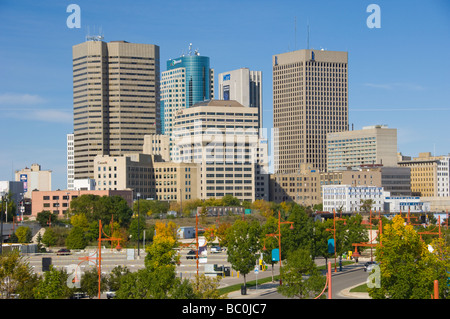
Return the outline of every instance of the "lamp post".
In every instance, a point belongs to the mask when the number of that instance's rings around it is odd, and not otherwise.
[[[266,234],[266,236],[274,237],[278,237],[279,253],[279,258],[280,276],[280,286],[282,285],[281,270],[282,265],[281,258],[281,224],[288,224],[292,225],[290,227],[291,231],[293,228],[294,230],[293,225],[294,222],[284,221],[286,222],[281,222],[281,215],[279,210],[278,212],[278,234],[274,233],[275,234]],[[266,247],[262,248],[265,249],[265,248]]]
[[[138,207],[138,239],[137,237],[138,242],[137,243],[138,257],[140,257],[140,245],[139,240],[140,242],[140,221],[139,208],[139,204],[140,194],[138,191],[137,195]]]
[[[2,203],[0,219],[1,226],[0,227],[0,256],[3,252],[3,225],[4,207],[5,197],[3,191],[1,194]]]

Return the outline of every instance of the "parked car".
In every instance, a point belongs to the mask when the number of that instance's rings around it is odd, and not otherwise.
[[[69,249],[61,249],[57,251],[57,255],[70,255],[71,253]]]
[[[107,294],[106,295],[107,299],[111,299],[115,298],[115,291],[109,291],[105,293]]]
[[[195,250],[190,250],[187,254],[186,258],[189,259],[196,259],[197,257],[197,251]]]
[[[364,264],[364,271],[367,272],[371,272],[374,266],[377,265],[378,265],[378,263],[374,261],[369,261]]]
[[[214,246],[212,247],[211,248],[211,253],[218,253],[222,251],[222,248],[219,246]]]

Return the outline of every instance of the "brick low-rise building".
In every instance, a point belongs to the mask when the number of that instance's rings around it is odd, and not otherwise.
[[[31,218],[36,218],[37,214],[43,211],[49,211],[58,215],[59,218],[63,218],[70,206],[71,200],[80,196],[87,194],[102,196],[122,196],[131,208],[133,204],[133,194],[132,190],[57,190],[55,191],[32,191],[32,211]]]

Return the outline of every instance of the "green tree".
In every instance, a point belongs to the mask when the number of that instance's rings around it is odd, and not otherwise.
[[[194,299],[198,297],[194,292],[191,283],[187,280],[182,280],[176,277],[175,274],[174,269],[170,267],[161,267],[156,270],[146,268],[124,275],[120,283],[120,287],[116,292],[116,298],[119,299]]]
[[[221,200],[221,206],[240,206],[240,202],[239,199],[230,194],[226,194],[228,195],[223,196]]]
[[[10,299],[14,293],[14,295],[19,295],[19,299],[32,299],[33,295],[30,293],[39,281],[39,277],[35,274],[34,274],[32,269],[27,262],[25,262],[18,252],[11,252],[9,253],[5,253],[0,256],[0,294],[1,298]]]
[[[139,204],[136,200],[133,205],[133,210],[136,214],[138,211],[138,205],[139,207],[139,212],[143,217],[148,216],[160,217],[160,214],[166,214],[169,209],[170,205],[171,204],[165,201],[153,200],[139,200]]]
[[[380,286],[375,286],[368,289],[369,295],[374,299],[429,299],[433,292],[434,280],[439,280],[440,292],[440,298],[449,298],[447,283],[446,281],[448,276],[446,270],[450,269],[449,257],[449,248],[444,244],[443,240],[437,240],[430,246],[434,249],[429,249],[418,233],[414,229],[412,225],[405,225],[405,221],[399,214],[393,218],[392,223],[385,226],[381,237],[382,244],[378,245],[375,253],[376,259],[380,264],[379,272],[373,276],[379,275],[380,281]]]
[[[38,213],[37,214],[36,219],[42,228],[43,227],[47,227],[51,224],[56,224],[58,219],[57,215],[50,212],[51,211],[45,211],[45,210]]]
[[[81,227],[77,226],[72,228],[70,232],[65,241],[65,244],[67,248],[72,249],[83,249],[87,246],[88,242],[85,237],[85,233],[83,229]]]
[[[121,285],[121,281],[123,277],[130,273],[130,271],[126,266],[124,267],[120,265],[112,269],[107,278],[107,287],[109,291],[117,291],[119,290]]]
[[[302,299],[313,298],[320,294],[324,287],[327,279],[321,274],[310,255],[310,251],[307,249],[299,249],[289,253],[285,262],[281,270],[282,285],[277,288],[278,292],[285,296],[290,298],[294,297]]]
[[[261,249],[259,240],[260,234],[260,227],[258,221],[249,222],[241,220],[236,220],[227,233],[227,246],[228,260],[234,269],[240,272],[244,277],[244,287],[246,284],[246,275],[255,268],[256,261],[256,253]]]
[[[85,293],[91,298],[98,296],[98,279],[99,279],[97,267],[93,267],[86,271],[85,271],[81,277],[80,284],[80,290]],[[105,276],[101,276],[100,281],[100,290],[101,292],[105,291],[105,290],[107,286],[107,279]]]
[[[68,275],[65,270],[59,270],[50,265],[50,270],[44,273],[44,277],[39,283],[33,290],[34,296],[37,299],[67,299],[73,292],[73,288],[69,288],[67,284]]]
[[[52,228],[47,228],[45,231],[43,236],[42,237],[42,243],[48,247],[53,246],[56,244],[57,240],[57,236],[55,232]]]
[[[282,260],[289,252],[294,251],[300,248],[308,249],[310,251],[312,250],[313,236],[313,219],[308,216],[306,212],[305,208],[297,204],[293,203],[290,209],[287,221],[292,222],[292,230],[289,224],[283,224],[281,227],[281,231]]]
[[[100,220],[106,221],[110,221],[113,219],[121,225],[121,227],[126,227],[129,225],[133,213],[125,199],[119,196],[102,196],[90,194],[84,194],[72,200],[70,204],[70,215],[75,215],[84,214],[86,217],[89,223]]]
[[[32,233],[30,228],[25,226],[22,226],[18,227],[15,233],[16,236],[19,243],[30,243],[32,238]]]

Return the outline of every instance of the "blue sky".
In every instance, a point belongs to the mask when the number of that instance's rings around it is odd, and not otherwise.
[[[438,155],[450,153],[449,121],[450,117],[450,0],[413,1],[350,0],[310,1],[238,0],[218,1],[214,0],[118,1],[49,0],[45,1],[0,0],[0,162],[0,180],[13,180],[13,171],[38,163],[45,169],[53,170],[52,189],[66,189],[66,134],[72,132],[72,46],[84,41],[89,29],[92,35],[101,29],[106,41],[120,40],[160,45],[161,71],[165,71],[165,61],[186,52],[190,43],[204,55],[209,57],[216,74],[243,67],[263,71],[264,127],[272,128],[272,55],[306,47],[308,21],[310,26],[310,48],[349,52],[349,123],[358,129],[368,125],[385,124],[398,130],[398,150],[406,155],[417,156],[419,152],[434,152]],[[81,28],[69,29],[66,24],[68,5],[74,3],[81,7]],[[381,28],[371,29],[367,27],[367,5],[378,4],[381,10]]]

